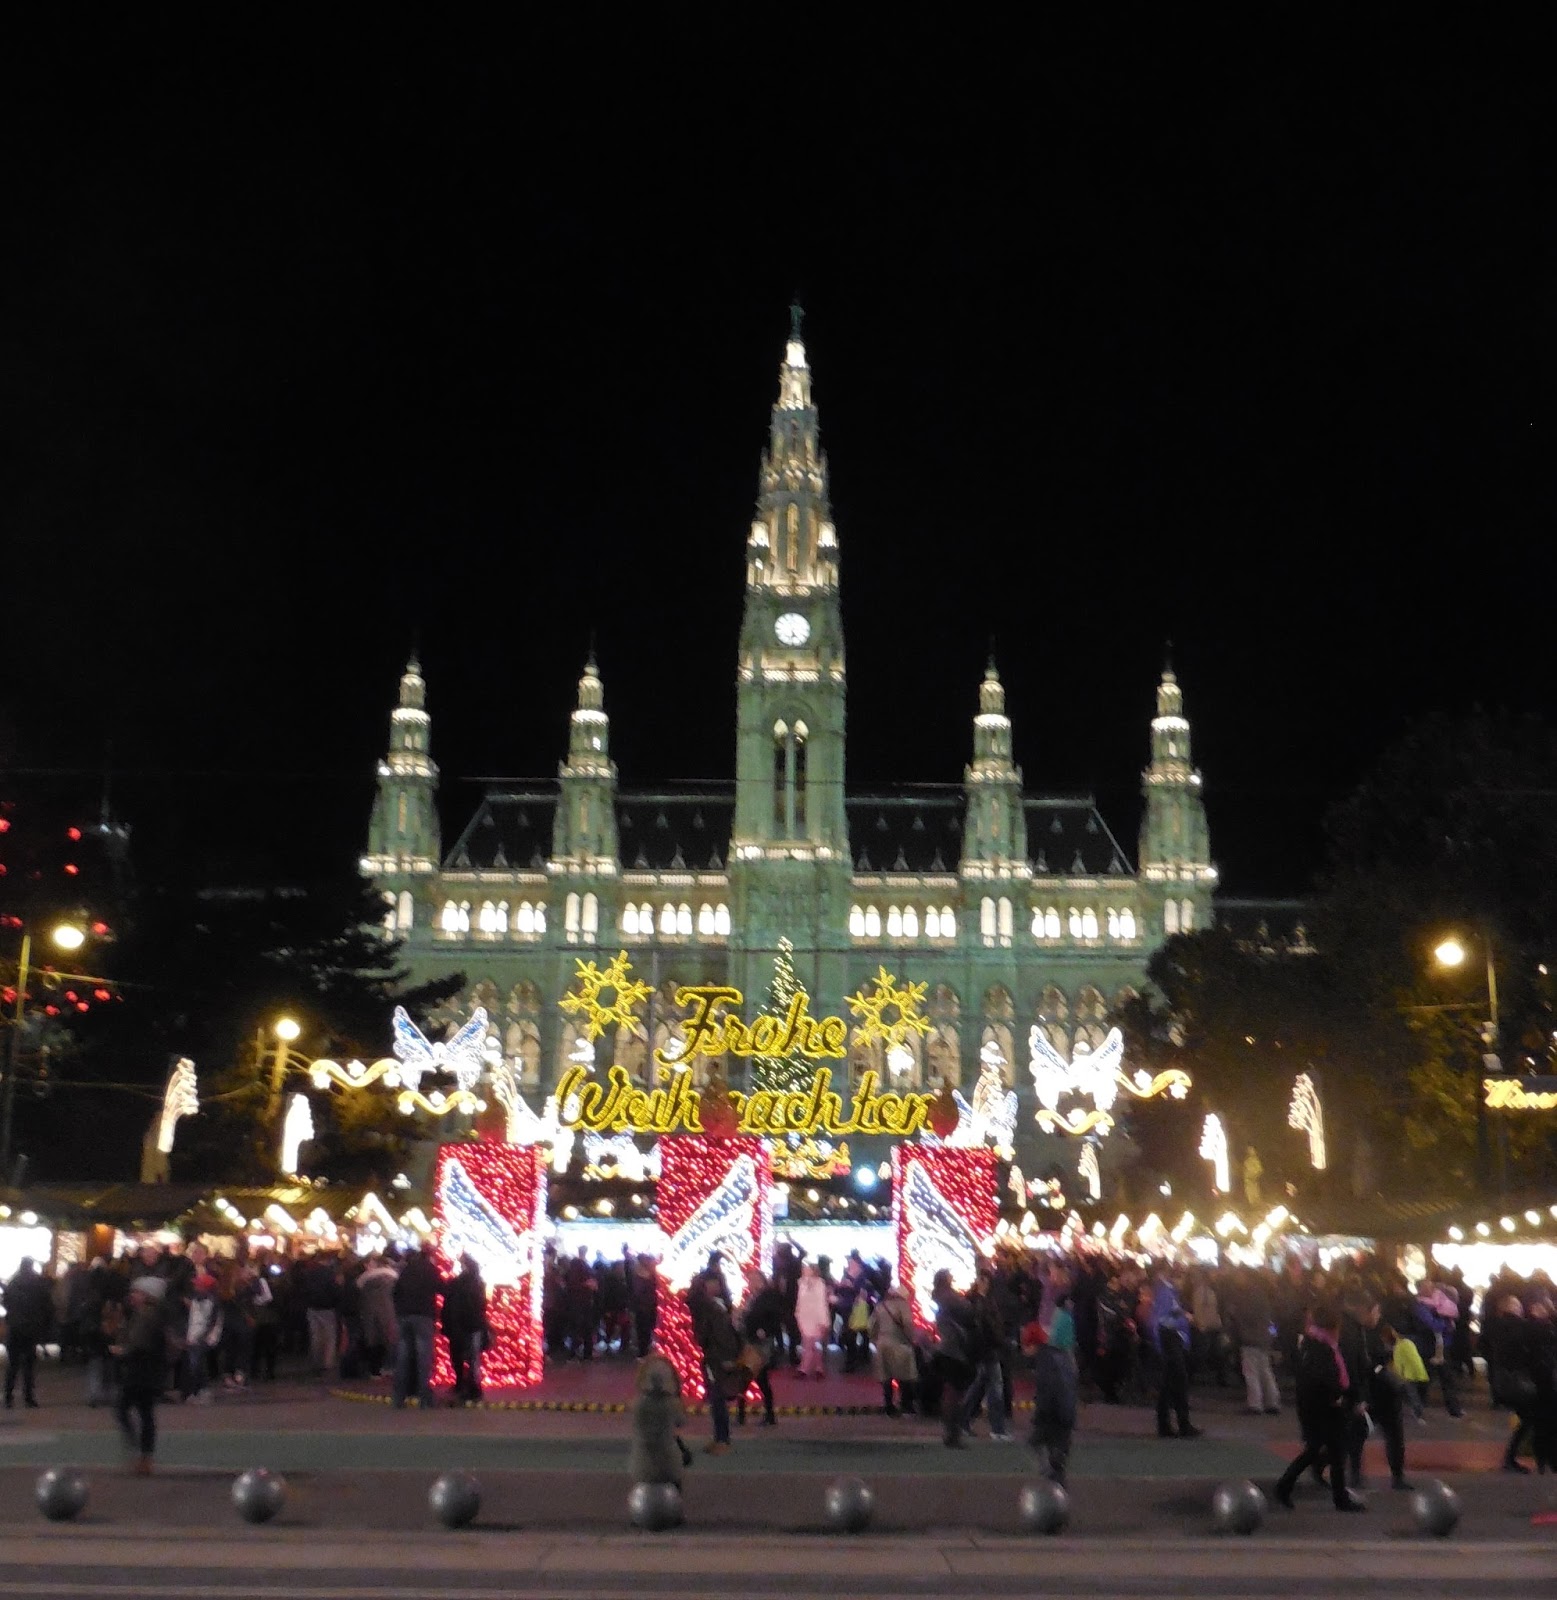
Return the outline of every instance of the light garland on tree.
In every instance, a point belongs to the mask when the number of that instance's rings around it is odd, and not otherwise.
[[[544,1366],[541,1247],[546,1221],[546,1162],[541,1149],[498,1143],[461,1143],[440,1145],[435,1171],[435,1258],[441,1274],[451,1277],[460,1270],[460,1256],[468,1252],[476,1259],[487,1289],[487,1315],[494,1336],[491,1346],[481,1357],[482,1383],[495,1387],[523,1387],[541,1382]],[[435,1382],[452,1381],[445,1339],[435,1339]]]
[[[979,1255],[988,1251],[1000,1215],[995,1182],[998,1156],[988,1148],[931,1147],[903,1142],[893,1151],[894,1207],[896,1214],[898,1279],[910,1303],[917,1327],[928,1330],[934,1323],[933,1281],[937,1271],[947,1270],[955,1287],[964,1292],[973,1285]]]
[[[1296,1077],[1288,1113],[1288,1123],[1291,1128],[1307,1134],[1311,1165],[1316,1170],[1325,1170],[1327,1161],[1323,1113],[1316,1085],[1310,1075],[1305,1072]]]
[[[1094,1140],[1086,1139],[1082,1144],[1078,1167],[1078,1178],[1086,1183],[1089,1200],[1096,1201],[1101,1198],[1101,1180],[1098,1145]]]
[[[158,1127],[156,1148],[164,1156],[173,1150],[176,1123],[183,1117],[197,1115],[199,1111],[198,1086],[194,1063],[189,1058],[180,1058],[175,1064],[166,1086]]]
[[[303,1093],[294,1093],[289,1099],[283,1123],[280,1157],[280,1167],[283,1175],[292,1176],[298,1172],[300,1145],[316,1137],[309,1100]]]
[[[1199,1155],[1213,1165],[1214,1187],[1218,1193],[1229,1193],[1231,1188],[1227,1137],[1222,1121],[1216,1113],[1210,1113],[1206,1116],[1199,1145]]]
[[[771,1273],[773,1242],[771,1163],[761,1141],[751,1137],[713,1138],[678,1136],[664,1141],[657,1207],[660,1227],[666,1238],[659,1267],[661,1293],[655,1343],[675,1365],[685,1393],[699,1399],[704,1391],[701,1353],[692,1332],[685,1293],[693,1278],[707,1267],[710,1251],[719,1250],[732,1307],[738,1308],[745,1292],[744,1271],[752,1265]]]

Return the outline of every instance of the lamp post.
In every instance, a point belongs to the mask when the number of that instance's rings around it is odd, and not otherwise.
[[[259,1028],[256,1037],[256,1060],[262,1068],[268,1054],[270,1058],[270,1074],[265,1113],[267,1125],[279,1126],[282,1110],[282,1098],[286,1072],[293,1063],[293,1053],[289,1046],[301,1035],[301,1028],[297,1021],[288,1016],[282,1016],[274,1022],[271,1029],[276,1041],[274,1045],[267,1048],[264,1027]],[[299,1055],[297,1064],[306,1066],[306,1062]]]
[[[1500,1028],[1496,975],[1492,941],[1489,933],[1484,928],[1480,936],[1485,964],[1488,1018],[1481,1030],[1484,1052],[1481,1058],[1482,1072],[1501,1073],[1502,1065],[1498,1052]],[[1477,1171],[1478,1189],[1486,1190],[1489,1145],[1484,1088],[1479,1073],[1474,1084],[1477,1130]],[[1433,953],[1436,964],[1452,971],[1465,963],[1468,953],[1463,941],[1452,935],[1440,940]],[[1507,1180],[1506,1130],[1499,1121],[1499,1191],[1506,1194]]]
[[[18,962],[18,972],[14,1010],[8,1039],[4,1091],[0,1099],[0,1182],[6,1181],[10,1165],[13,1125],[15,1087],[19,1066],[20,1051],[19,1040],[24,1018],[27,982],[30,970],[32,949],[31,930],[24,926]],[[85,941],[86,933],[74,924],[62,923],[51,929],[51,940],[59,948],[66,951],[79,950]]]

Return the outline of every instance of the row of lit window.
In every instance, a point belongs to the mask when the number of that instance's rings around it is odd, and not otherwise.
[[[885,922],[886,936],[893,938],[919,938],[921,930],[921,914],[916,906],[900,907],[894,905],[888,908]],[[875,905],[862,906],[854,904],[849,913],[849,932],[855,938],[878,938],[882,936],[883,924],[880,912]],[[932,907],[925,909],[922,920],[923,935],[931,939],[951,939],[956,937],[956,919],[951,907]]]
[[[1091,907],[1071,907],[1063,924],[1072,939],[1094,940],[1100,937],[1100,925],[1097,912]],[[1062,919],[1058,908],[1034,908],[1030,930],[1036,940],[1058,940],[1062,935]],[[1106,909],[1107,936],[1112,939],[1130,941],[1137,937],[1137,922],[1132,908],[1111,908]]]
[[[624,935],[644,937],[652,936],[657,928],[661,936],[691,936],[694,930],[693,911],[687,902],[677,905],[667,902],[660,906],[657,919],[654,907],[648,903],[624,906],[621,919],[621,928]],[[698,907],[695,932],[704,937],[728,937],[732,931],[728,905],[703,903]]]
[[[544,903],[524,901],[511,908],[507,901],[485,901],[475,911],[475,926],[477,931],[488,934],[506,934],[513,932],[523,935],[540,935],[546,931],[546,909]],[[472,907],[470,902],[447,901],[443,906],[439,921],[441,931],[449,933],[464,933],[472,931]]]

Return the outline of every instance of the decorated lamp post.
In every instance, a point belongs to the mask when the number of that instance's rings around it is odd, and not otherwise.
[[[1305,1072],[1296,1077],[1288,1113],[1289,1127],[1308,1135],[1310,1164],[1315,1170],[1323,1171],[1327,1164],[1323,1112],[1316,1084],[1310,1074]]]
[[[1231,1185],[1227,1136],[1221,1119],[1215,1112],[1206,1115],[1199,1146],[1199,1155],[1212,1164],[1214,1189],[1219,1193],[1224,1194],[1231,1192]]]

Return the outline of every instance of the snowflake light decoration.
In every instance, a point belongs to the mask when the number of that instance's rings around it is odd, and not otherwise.
[[[633,1007],[649,999],[651,986],[631,977],[631,965],[626,951],[622,950],[603,970],[592,960],[575,959],[577,991],[565,994],[559,1003],[562,1010],[581,1017],[584,1038],[592,1041],[598,1039],[611,1026],[631,1026],[635,1020]],[[602,997],[608,993],[614,996],[610,1004],[604,1004]]]
[[[919,1008],[927,993],[927,982],[909,983],[900,988],[895,977],[882,966],[872,981],[873,993],[867,994],[863,988],[847,998],[848,1007],[860,1020],[858,1032],[860,1042],[867,1044],[880,1039],[889,1048],[902,1045],[911,1034],[928,1035],[931,1027],[929,1020],[920,1013]]]

